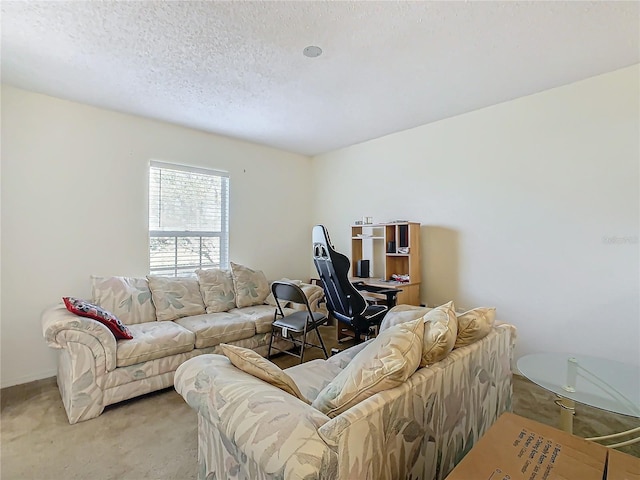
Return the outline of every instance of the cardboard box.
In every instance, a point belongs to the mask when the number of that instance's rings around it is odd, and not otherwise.
[[[640,458],[625,454],[613,449],[608,449],[607,475],[606,480],[640,480]]]
[[[445,480],[621,480],[640,480],[637,474],[640,470],[640,459],[615,451],[611,456],[611,465],[609,465],[609,457],[610,449],[540,423],[509,413],[504,413],[449,475]]]

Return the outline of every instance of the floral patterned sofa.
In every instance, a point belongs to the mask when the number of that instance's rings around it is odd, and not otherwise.
[[[512,387],[511,365],[516,334],[515,328],[507,324],[496,325],[491,318],[481,335],[476,335],[454,310],[453,317],[459,322],[426,320],[430,309],[400,305],[386,315],[377,338],[345,350],[325,360],[315,360],[280,371],[294,381],[302,395],[301,399],[236,367],[233,358],[220,355],[204,355],[184,363],[176,372],[175,388],[198,414],[198,478],[269,479],[443,479],[502,413],[511,409]],[[322,405],[326,396],[335,394],[334,382],[342,388],[351,381],[366,382],[372,373],[363,357],[370,356],[374,343],[385,337],[383,345],[375,348],[383,350],[389,341],[392,326],[407,326],[416,321],[424,323],[422,358],[432,357],[426,366],[409,369],[406,379],[400,378],[396,386],[369,393],[352,405],[326,412]],[[387,360],[383,357],[373,358],[374,370]],[[441,341],[447,335],[447,340],[433,349],[434,341]],[[406,348],[401,355],[408,357]],[[349,368],[355,371],[345,375]]]
[[[224,342],[252,349],[266,356],[275,310],[275,302],[269,292],[269,283],[263,273],[232,263],[230,270],[197,270],[197,277],[182,278],[153,276],[145,278],[117,277],[92,277],[92,302],[115,315],[128,329],[133,337],[129,340],[117,340],[106,325],[94,320],[72,314],[62,303],[49,308],[42,313],[43,334],[49,346],[59,350],[57,382],[70,424],[96,417],[101,414],[105,406],[173,385],[174,374],[178,366],[188,359],[202,354],[220,352],[219,344]],[[308,298],[312,309],[322,309],[323,293],[321,287],[298,282]],[[291,348],[289,343],[273,343],[280,348]],[[284,310],[291,312],[301,306],[291,305]]]

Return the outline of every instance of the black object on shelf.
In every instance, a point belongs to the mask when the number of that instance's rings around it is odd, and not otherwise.
[[[360,278],[368,278],[370,274],[370,261],[368,260],[359,260],[357,261],[356,270],[356,276]]]
[[[387,253],[396,253],[396,246],[395,241],[389,241],[387,244]]]
[[[400,225],[398,226],[399,238],[399,247],[408,247],[408,232],[409,226],[407,225]]]

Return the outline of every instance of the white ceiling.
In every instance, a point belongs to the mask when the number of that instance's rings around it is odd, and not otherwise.
[[[2,81],[28,90],[165,121],[309,155],[318,154],[558,86],[640,62],[640,2],[360,2],[136,1],[2,1]],[[324,55],[314,59],[301,55],[307,45],[321,46]]]

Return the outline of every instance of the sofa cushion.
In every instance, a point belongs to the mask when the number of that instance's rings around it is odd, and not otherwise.
[[[269,293],[269,284],[263,272],[250,269],[248,267],[231,262],[231,267],[234,286],[236,297],[236,304],[238,308],[256,305],[263,304]]]
[[[124,324],[129,325],[147,322],[156,321],[156,310],[151,298],[151,292],[146,278],[126,277],[117,276],[109,277],[91,276],[93,302],[117,316]]]
[[[178,319],[175,322],[195,334],[195,348],[204,348],[251,337],[256,333],[255,323],[248,317],[240,313],[220,312],[220,313],[197,315]]]
[[[98,306],[84,300],[71,297],[63,297],[64,304],[68,311],[77,315],[95,320],[103,324],[109,329],[116,339],[131,339],[132,335],[129,329],[114,315],[110,312]]]
[[[255,323],[255,329],[256,333],[266,333],[271,332],[276,307],[269,305],[257,305],[253,306],[240,308],[234,308],[228,312],[244,316]],[[287,308],[283,309],[285,315],[287,315],[294,312],[294,310]]]
[[[383,319],[379,328],[379,333],[397,324],[414,320],[423,316],[433,308],[423,307],[402,304],[395,306],[389,310]]]
[[[312,402],[318,396],[319,392],[323,390],[342,370],[339,364],[326,361],[322,359],[316,359],[301,364],[290,367],[284,370],[293,380],[302,394]]]
[[[399,385],[412,375],[418,367],[421,358],[424,327],[422,319],[417,319],[410,322],[401,323],[386,330],[357,354],[347,366],[321,391],[311,405],[330,417],[334,417],[365,399],[377,393]]]
[[[479,307],[457,315],[457,335],[454,348],[458,348],[464,346],[469,345],[485,337],[491,330],[495,322],[495,315],[496,309],[492,307]]]
[[[275,364],[260,355],[253,350],[226,344],[220,344],[223,352],[234,366],[249,374],[281,389],[307,403],[310,403],[302,394],[293,379]]]
[[[426,313],[423,318],[424,324],[424,331],[422,357],[420,364],[421,367],[435,363],[443,359],[450,353],[454,346],[457,334],[457,322],[455,308],[453,302],[449,302]]]
[[[204,314],[205,308],[200,291],[200,287],[196,278],[186,277],[170,277],[149,275],[147,277],[156,311],[157,320],[164,321],[174,320],[183,317]]]
[[[235,294],[233,280],[230,270],[218,269],[198,269],[196,272],[202,296],[206,309],[206,313],[211,313],[224,312],[236,307]]]
[[[133,335],[133,340],[123,341],[117,341],[116,362],[117,367],[121,367],[169,356],[180,353],[191,351],[194,347],[195,337],[193,333],[171,321],[161,321],[157,322],[148,322],[129,326]]]

